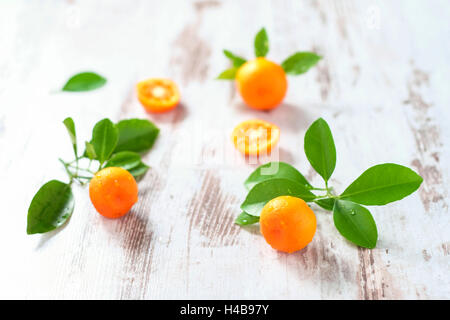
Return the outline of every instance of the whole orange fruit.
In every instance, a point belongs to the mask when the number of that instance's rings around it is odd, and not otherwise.
[[[126,214],[138,200],[138,189],[137,184],[133,176],[125,169],[117,167],[108,167],[97,172],[91,180],[89,187],[89,193],[92,204],[100,214],[108,218],[118,218]]]
[[[280,196],[269,201],[264,207],[260,216],[260,229],[267,243],[277,250],[290,253],[303,249],[308,244],[312,241],[314,235],[316,230],[316,218],[314,213],[303,199],[290,196]]]
[[[287,89],[287,79],[286,74],[282,67],[279,65],[262,57],[257,58],[246,62],[238,69],[236,76],[236,82],[239,92],[246,104],[255,109],[264,110],[272,109],[278,106],[285,96]]]

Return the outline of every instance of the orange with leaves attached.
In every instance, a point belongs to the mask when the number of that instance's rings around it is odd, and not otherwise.
[[[246,104],[252,108],[259,110],[268,110],[276,108],[282,101],[285,96],[287,89],[287,79],[286,74],[297,75],[305,73],[322,58],[313,52],[296,52],[284,60],[280,65],[265,58],[269,51],[269,39],[264,27],[256,35],[254,41],[254,53],[257,58],[248,61],[244,58],[234,54],[228,50],[223,51],[225,55],[232,63],[232,67],[222,72],[217,79],[224,79],[228,80],[235,79],[239,92]]]
[[[108,218],[119,218],[129,212],[132,207],[138,200],[138,186],[133,176],[125,169],[117,167],[107,167],[96,173],[90,182],[89,189],[90,198],[93,205],[100,214]]]
[[[274,249],[285,252],[291,253],[302,249],[311,242],[316,230],[316,218],[314,213],[304,200],[290,196],[280,196],[269,201],[264,207],[260,215],[260,229],[265,239]]]

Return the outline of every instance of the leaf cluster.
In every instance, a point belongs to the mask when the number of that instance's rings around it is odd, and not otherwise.
[[[114,124],[110,119],[103,119],[96,123],[93,129],[91,140],[85,142],[85,150],[81,155],[77,154],[79,149],[77,139],[75,124],[72,118],[66,118],[63,122],[69,135],[75,159],[69,162],[59,159],[69,177],[69,182],[65,183],[57,180],[52,180],[44,184],[35,195],[29,207],[27,221],[27,233],[31,234],[48,232],[61,226],[69,219],[73,212],[75,203],[72,191],[72,185],[75,180],[83,185],[88,182],[100,170],[107,167],[120,167],[127,170],[138,180],[146,173],[149,168],[141,159],[141,154],[151,149],[159,133],[159,129],[150,121],[143,119],[126,119]],[[87,166],[83,167],[80,165],[87,162]]]
[[[312,67],[317,64],[322,57],[313,52],[296,52],[284,60],[281,64],[281,66],[288,75],[299,75],[307,72]],[[235,54],[228,50],[223,50],[224,55],[229,59],[233,66],[220,73],[217,79],[226,80],[230,80],[235,79],[238,70],[246,61],[246,59]],[[269,52],[269,40],[265,28],[262,28],[256,35],[254,39],[254,51],[255,57],[266,57]]]
[[[326,121],[320,118],[311,124],[304,137],[304,151],[308,160],[313,168],[324,179],[324,187],[320,188],[313,187],[301,173],[295,167],[283,162],[269,162],[257,168],[244,183],[249,192],[241,206],[242,212],[234,223],[241,225],[247,225],[259,222],[259,214],[266,203],[276,197],[286,195],[297,197],[311,203],[315,203],[324,209],[333,212],[333,220],[336,227],[342,236],[359,246],[367,248],[375,248],[378,236],[377,227],[374,219],[369,210],[361,205],[384,205],[402,199],[417,190],[420,186],[423,180],[418,174],[409,168],[393,163],[386,163],[373,166],[366,170],[357,178],[339,195],[335,195],[333,188],[329,186],[329,181],[334,171],[336,164],[336,149],[331,131]]]

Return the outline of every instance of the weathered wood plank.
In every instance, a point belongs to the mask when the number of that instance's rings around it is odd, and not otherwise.
[[[144,299],[165,298],[382,299],[449,298],[450,218],[448,214],[449,157],[450,121],[449,65],[450,5],[445,1],[220,1],[216,0],[115,2],[8,1],[0,3],[0,166],[0,195],[4,228],[0,234],[4,262],[0,267],[0,298],[69,298]],[[338,151],[338,162],[332,181],[339,192],[364,170],[377,163],[394,162],[415,168],[425,179],[419,192],[397,203],[371,209],[379,228],[379,242],[375,250],[359,249],[342,239],[334,227],[331,215],[315,206],[319,229],[312,243],[305,249],[290,256],[271,250],[259,233],[258,227],[240,228],[232,224],[246,193],[241,183],[258,163],[250,163],[236,152],[228,138],[233,127],[242,120],[257,117],[279,124],[282,138],[272,157],[294,164],[317,185],[321,183],[303,155],[303,136],[310,123],[321,115],[330,123]],[[153,168],[139,184],[139,201],[130,214],[118,221],[105,220],[97,214],[88,199],[86,188],[75,188],[76,208],[70,222],[61,230],[42,236],[25,235],[26,212],[32,196],[43,182],[52,178],[65,179],[56,158],[70,158],[72,152],[61,122],[66,116],[74,117],[81,142],[89,138],[93,124],[106,116],[114,120],[132,117],[149,118],[161,128],[161,136],[144,160]],[[252,43],[255,32],[264,25],[268,29],[271,47],[269,58],[279,62],[296,50],[315,50],[325,57],[318,66],[303,76],[289,78],[289,91],[282,106],[270,112],[256,112],[245,107],[232,84],[213,80],[228,64],[221,51],[226,48],[249,58],[253,53]],[[182,106],[164,115],[146,115],[136,98],[134,86],[138,80],[148,77],[171,77],[181,86]],[[54,93],[69,75],[88,68],[106,75],[108,83],[102,90],[81,94]]]

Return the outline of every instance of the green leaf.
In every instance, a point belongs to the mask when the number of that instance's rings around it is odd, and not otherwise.
[[[250,215],[248,213],[244,212],[243,212],[236,218],[235,223],[242,226],[254,224],[259,222],[259,217]]]
[[[126,151],[130,151],[139,152],[139,153],[148,151],[154,144],[159,133],[159,128],[154,124],[148,120],[144,119],[126,119],[128,120],[123,120],[117,123],[118,134],[119,134],[117,145],[114,152]]]
[[[304,142],[304,150],[307,157],[312,166],[322,177],[326,182],[330,178],[335,168],[336,162],[336,151],[332,133],[327,123],[324,119],[320,118],[311,124],[305,135]]]
[[[323,199],[315,200],[314,202],[321,207],[326,210],[332,211],[334,206],[335,200],[336,199],[330,198],[327,198]]]
[[[267,34],[267,33],[264,27],[256,34],[254,42],[255,57],[265,57],[269,51],[269,42]]]
[[[247,61],[243,58],[235,55],[231,52],[227,50],[223,50],[225,56],[231,60],[233,64],[233,67],[237,68],[239,67]]]
[[[145,164],[146,163],[140,162],[138,165],[128,170],[134,177],[137,181],[138,180],[143,177],[150,167]]]
[[[312,67],[317,64],[317,63],[322,57],[312,52],[296,52],[285,60],[280,64],[287,74],[296,75],[302,74],[308,71]]]
[[[283,178],[298,182],[308,188],[312,188],[312,187],[303,175],[296,169],[292,166],[286,163],[282,162],[269,162],[257,168],[247,179],[244,183],[245,187],[249,190],[254,186],[260,182],[276,178]]]
[[[74,122],[72,118],[69,117],[65,119],[64,118],[63,122],[69,134],[72,144],[75,156],[77,159],[77,148],[76,133],[75,126]]]
[[[134,168],[138,166],[141,162],[141,158],[139,154],[134,152],[128,151],[123,151],[113,155],[106,163],[104,167],[120,167],[126,170],[129,170]]]
[[[238,69],[237,67],[233,67],[231,68],[226,70],[221,73],[217,78],[217,79],[222,80],[230,80],[235,79],[236,74]]]
[[[259,216],[262,209],[267,202],[279,196],[284,196],[284,195],[297,197],[302,199],[305,201],[310,201],[314,200],[316,196],[312,193],[303,185],[297,182],[291,180],[278,178],[261,182],[254,186],[249,192],[245,200],[241,205],[241,209],[251,215]]]
[[[118,140],[118,130],[116,126],[108,119],[103,119],[94,126],[91,143],[94,148],[97,160],[102,164],[108,159],[116,147]]]
[[[418,174],[409,168],[396,164],[390,163],[386,163],[371,167],[358,177],[340,196],[341,199],[346,199],[360,204],[369,205],[382,205],[399,200],[407,196],[417,190],[421,184],[423,180]]]
[[[94,147],[91,143],[86,141],[85,144],[85,151],[84,155],[88,157],[88,158],[92,160],[97,158]]]
[[[374,248],[376,245],[378,234],[376,224],[369,210],[353,202],[342,200],[336,200],[333,211],[333,217],[334,223],[337,229],[345,238],[359,246],[367,248]]]
[[[75,75],[71,77],[63,87],[62,91],[73,91],[71,92],[88,91],[98,89],[106,84],[107,80],[101,76],[95,73],[91,72],[84,72]]]
[[[141,161],[141,157],[138,153],[134,152],[127,151],[123,151],[113,155],[106,163],[104,167],[120,167],[129,171],[136,179],[142,176],[146,173],[149,168],[146,164]]]
[[[56,180],[51,180],[42,186],[34,196],[28,210],[27,225],[27,234],[44,233],[55,229],[63,225],[72,214],[74,209],[74,200],[70,185],[64,183]]]

